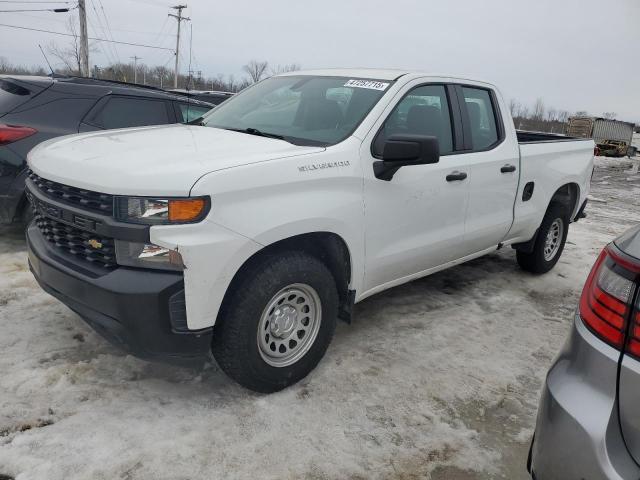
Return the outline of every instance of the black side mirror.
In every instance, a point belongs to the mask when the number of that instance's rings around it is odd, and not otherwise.
[[[439,159],[439,142],[437,137],[421,135],[405,135],[397,134],[389,137],[385,142],[382,155],[382,161],[377,161],[373,164],[375,176],[381,180],[390,181],[399,168],[406,166],[438,163]]]

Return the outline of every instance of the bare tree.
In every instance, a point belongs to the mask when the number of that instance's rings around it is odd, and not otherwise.
[[[284,73],[297,71],[301,69],[301,65],[297,63],[293,63],[289,64],[281,65],[279,64],[275,67],[270,68],[270,75],[275,76],[273,75],[278,75]]]
[[[589,116],[588,112],[586,111],[576,111],[575,116],[580,117]]]
[[[520,108],[520,103],[514,99],[511,99],[509,103],[509,109],[512,117],[516,117],[518,115]]]
[[[539,121],[543,120],[544,119],[545,109],[544,103],[542,99],[543,98],[538,98],[535,103],[534,105],[533,114],[532,116],[534,120]]]
[[[520,105],[518,111],[517,117],[524,118],[529,118],[529,108],[525,105]]]
[[[569,116],[569,112],[565,110],[561,110],[558,114],[558,121],[562,123],[566,123],[568,120]]]
[[[71,39],[67,45],[61,47],[52,41],[47,48],[48,52],[62,62],[67,70],[71,73],[79,75],[81,70],[80,40],[73,17],[69,17],[68,22],[68,30],[72,35]]]
[[[42,76],[47,75],[49,71],[40,66],[32,66],[16,65],[11,63],[4,57],[0,56],[0,74],[7,74],[30,75],[35,75]]]
[[[251,60],[249,63],[243,66],[243,70],[250,76],[251,83],[255,83],[261,80],[265,74],[267,70],[268,66],[268,62],[264,61]]]
[[[238,88],[236,83],[235,76],[232,74],[231,73],[228,77],[228,81],[229,91],[236,91],[237,87]]]
[[[601,115],[606,119],[612,120],[616,118],[617,114],[614,112],[605,112]]]
[[[549,108],[549,109],[546,114],[546,120],[549,122],[556,122],[557,120],[557,110],[554,108]]]

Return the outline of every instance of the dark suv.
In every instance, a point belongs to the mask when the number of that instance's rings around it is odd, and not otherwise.
[[[213,107],[210,103],[190,99],[152,87],[86,78],[65,77],[8,76],[0,75],[0,223],[24,220],[30,213],[24,193],[27,153],[36,145],[51,138],[74,133],[108,129],[188,122],[200,116]]]

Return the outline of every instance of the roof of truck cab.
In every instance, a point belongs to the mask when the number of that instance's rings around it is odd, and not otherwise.
[[[385,69],[363,68],[352,69],[342,68],[333,68],[329,69],[305,70],[284,73],[278,76],[314,75],[315,76],[327,76],[359,78],[382,80],[395,80],[404,75],[411,72],[406,70],[396,69]]]
[[[458,75],[428,72],[418,70],[396,69],[358,68],[329,68],[325,69],[303,70],[283,73],[277,76],[290,76],[303,75],[326,76],[347,77],[357,79],[370,79],[394,81],[405,75],[410,75],[415,78],[422,77],[434,77],[451,79],[460,82],[467,82],[482,83],[493,87],[493,84],[482,79],[470,78]]]

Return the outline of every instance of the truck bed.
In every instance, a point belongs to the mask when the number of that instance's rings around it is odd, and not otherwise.
[[[531,143],[550,142],[574,141],[589,140],[591,139],[585,138],[572,137],[566,135],[549,133],[518,130],[516,130],[517,137],[518,143],[525,144]]]
[[[530,132],[518,132],[520,156],[520,173],[519,188],[514,208],[514,223],[509,235],[514,238],[531,239],[539,225],[553,195],[562,186],[571,184],[579,197],[572,208],[571,219],[583,203],[589,191],[590,178],[593,168],[593,154],[594,144],[592,139],[573,138],[559,135],[535,133],[531,136]],[[528,184],[533,196],[525,200],[522,193]]]

